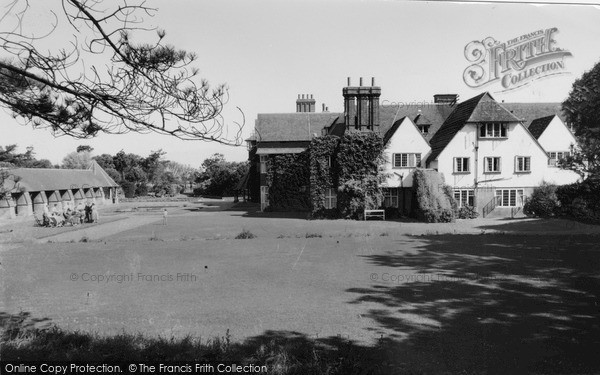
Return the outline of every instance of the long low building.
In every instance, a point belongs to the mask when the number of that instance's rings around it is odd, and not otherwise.
[[[5,169],[5,175],[3,183],[3,190],[7,192],[0,202],[0,219],[13,218],[20,216],[30,216],[36,213],[43,213],[46,203],[51,209],[56,205],[59,210],[64,210],[75,207],[80,203],[92,202],[98,205],[118,204],[118,191],[119,186],[94,160],[88,170],[80,169],[13,168]]]

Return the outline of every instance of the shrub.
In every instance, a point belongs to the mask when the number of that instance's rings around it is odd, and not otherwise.
[[[133,198],[135,195],[136,186],[134,182],[128,181],[123,181],[121,185],[121,187],[126,198]]]
[[[338,194],[339,209],[342,217],[350,219],[361,219],[365,209],[376,209],[380,207],[383,201],[383,196],[378,184],[377,178],[368,176],[361,180],[348,180],[339,187]]]
[[[255,235],[248,230],[246,229],[243,230],[243,231],[238,234],[235,238],[236,239],[251,239],[256,238],[256,235]]]
[[[458,210],[458,214],[457,215],[459,219],[473,219],[478,218],[479,214],[473,206],[463,206]]]
[[[550,217],[555,216],[560,206],[560,203],[556,195],[557,187],[554,185],[544,183],[540,186],[535,188],[530,198],[526,202],[523,208],[523,212],[528,216],[545,217]]]
[[[322,234],[318,233],[306,233],[305,238],[322,238]]]
[[[456,203],[452,197],[451,192],[451,188],[445,185],[441,174],[436,171],[419,169],[416,169],[413,176],[413,185],[414,203],[412,207],[412,214],[419,220],[429,222],[454,222],[456,213]]]

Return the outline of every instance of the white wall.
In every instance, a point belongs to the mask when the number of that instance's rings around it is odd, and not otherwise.
[[[574,136],[558,116],[554,116],[553,120],[550,123],[538,139],[538,141],[547,152],[555,151],[566,151],[570,150],[571,146],[577,144],[576,138]]]
[[[558,116],[555,116],[550,123],[538,139],[539,142],[546,151],[547,152],[554,152],[569,151],[572,145],[577,145],[577,140],[571,132]],[[544,181],[559,185],[568,184],[576,182],[580,179],[579,175],[573,171],[562,169],[558,167],[550,166]]]
[[[389,140],[384,151],[385,162],[383,173],[388,176],[383,184],[384,187],[412,187],[412,173],[416,168],[394,168],[392,158],[394,153],[420,153],[422,162],[421,166],[425,167],[425,161],[431,151],[431,148],[418,129],[409,118],[404,118],[396,131]],[[403,175],[402,184],[399,176],[394,173]]]
[[[475,179],[475,171],[477,170],[477,180],[480,187],[531,187],[540,185],[548,174],[547,156],[545,152],[521,123],[509,123],[507,139],[478,139],[477,124],[467,124],[455,136],[437,158],[438,162],[438,171],[444,174],[446,184],[457,187],[473,187]],[[493,157],[497,156],[501,157],[501,172],[490,174],[484,173],[484,158],[488,156]],[[531,173],[515,173],[515,156],[529,156],[531,160]],[[466,174],[454,173],[454,157],[470,157],[470,173]],[[475,168],[475,144],[479,145],[477,169]]]

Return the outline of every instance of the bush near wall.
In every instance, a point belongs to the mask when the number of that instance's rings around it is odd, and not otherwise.
[[[338,187],[337,164],[336,156],[340,138],[332,135],[326,135],[313,138],[309,147],[310,181],[311,216],[314,218],[332,218],[339,217],[339,212],[337,209],[329,210],[325,209],[325,197],[326,189]]]
[[[542,185],[534,189],[530,198],[528,198],[523,207],[523,211],[527,216],[548,217],[552,217],[557,214],[561,205],[557,197],[556,190],[557,192],[557,186],[550,184],[542,183]]]
[[[308,164],[308,152],[304,152],[297,154],[290,154],[272,155],[268,158],[267,165],[267,185],[269,188],[269,209],[273,211],[306,211],[311,209],[309,190],[310,179],[309,176],[310,170]]]
[[[442,175],[436,171],[430,170],[416,169],[413,175],[413,187],[414,201],[412,215],[419,220],[429,222],[453,222],[456,217],[456,203],[451,193],[451,188],[445,184]]]

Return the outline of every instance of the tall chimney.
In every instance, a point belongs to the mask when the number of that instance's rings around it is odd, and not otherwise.
[[[361,131],[370,131],[379,132],[380,111],[379,108],[379,99],[381,92],[381,88],[375,85],[375,80],[372,76],[372,86],[363,86],[363,78],[360,76],[358,88],[350,86],[343,88],[344,106],[344,119],[346,128]]]
[[[316,102],[312,94],[301,94],[303,95],[298,95],[298,98],[296,102],[296,112],[315,112],[316,107],[315,109]]]

